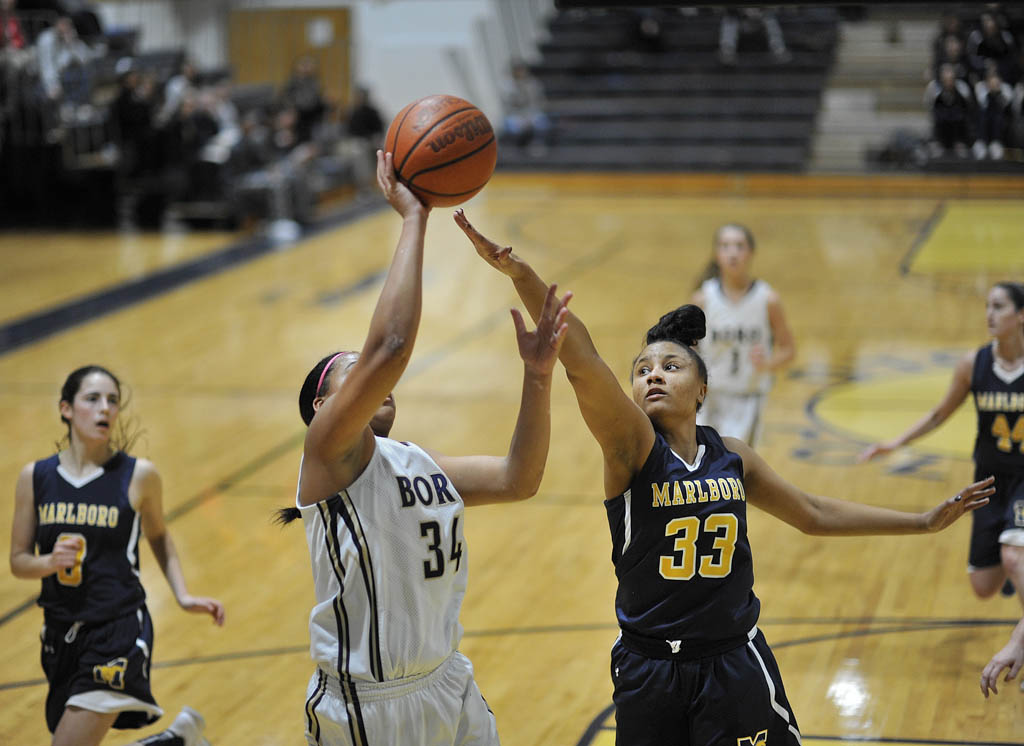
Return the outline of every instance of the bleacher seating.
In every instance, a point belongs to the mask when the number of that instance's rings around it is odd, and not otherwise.
[[[543,153],[510,145],[501,149],[502,165],[509,167],[676,169],[690,170],[735,169],[795,171],[806,167],[814,122],[837,41],[838,14],[831,8],[781,10],[778,16],[790,55],[782,62],[770,53],[762,32],[742,36],[735,64],[725,64],[718,58],[721,15],[709,11],[687,15],[671,9],[657,15],[660,32],[655,40],[638,33],[638,15],[631,11],[562,11],[550,22],[550,39],[541,45],[541,60],[530,69],[543,85],[554,130],[553,146]]]

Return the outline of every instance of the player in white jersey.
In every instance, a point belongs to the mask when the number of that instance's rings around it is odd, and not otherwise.
[[[463,507],[524,499],[537,493],[549,446],[551,373],[564,335],[567,295],[559,302],[552,285],[536,332],[528,332],[519,311],[512,312],[525,373],[520,411],[507,456],[446,457],[388,437],[396,414],[392,392],[410,358],[420,319],[424,238],[428,211],[395,176],[391,154],[378,153],[378,181],[389,202],[403,218],[402,232],[361,352],[343,352],[324,357],[308,374],[299,395],[300,412],[307,427],[295,506],[281,511],[282,522],[303,517],[311,559],[317,601],[310,615],[311,654],[318,667],[307,688],[306,737],[308,744],[372,746],[492,746],[499,743],[494,717],[475,684],[471,662],[457,651],[462,631],[458,617],[466,585],[468,552],[463,539]]]
[[[698,347],[707,365],[709,377],[708,395],[698,415],[698,424],[714,427],[721,435],[735,437],[755,446],[762,429],[761,412],[764,398],[772,386],[773,373],[795,358],[795,345],[778,293],[763,281],[752,278],[750,270],[755,244],[754,236],[745,226],[727,223],[716,231],[708,277],[693,295],[692,302],[704,310],[707,321],[707,335]]]

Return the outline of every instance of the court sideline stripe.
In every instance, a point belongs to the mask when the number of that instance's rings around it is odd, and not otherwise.
[[[266,237],[251,237],[208,255],[157,271],[137,279],[119,283],[111,287],[43,310],[0,325],[0,355],[7,353],[109,314],[169,292],[192,282],[210,277],[283,248]],[[303,234],[300,241],[339,227],[383,209],[383,204],[375,201],[355,203],[316,223]]]

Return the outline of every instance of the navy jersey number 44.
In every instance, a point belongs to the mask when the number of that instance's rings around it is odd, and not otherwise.
[[[697,425],[698,452],[692,465],[685,462],[659,433],[645,463],[624,493],[605,502],[613,541],[612,559],[618,580],[616,612],[624,636],[648,638],[657,657],[711,655],[745,642],[759,615],[759,602],[753,592],[752,556],[747,536],[746,498],[741,457],[727,449],[715,429]]]

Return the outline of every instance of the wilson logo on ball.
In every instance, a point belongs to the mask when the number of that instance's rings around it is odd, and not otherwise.
[[[477,137],[492,134],[493,130],[488,120],[482,114],[469,121],[457,126],[432,140],[429,144],[434,153],[438,153],[461,138],[471,142]]]

